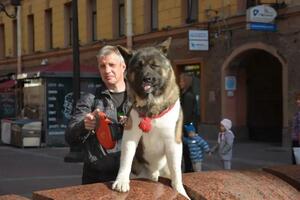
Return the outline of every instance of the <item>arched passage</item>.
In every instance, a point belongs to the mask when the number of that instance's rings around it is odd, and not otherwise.
[[[283,129],[287,126],[287,75],[287,67],[282,57],[278,53],[275,48],[261,43],[254,43],[242,46],[231,53],[222,66],[222,113],[223,117],[227,117],[232,119],[237,130],[237,137],[269,142],[281,142]],[[236,90],[231,91],[225,90],[225,83],[226,77],[235,77],[237,85]]]

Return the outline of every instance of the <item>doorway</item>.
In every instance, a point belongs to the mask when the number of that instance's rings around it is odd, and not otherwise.
[[[234,124],[237,138],[243,139],[247,139],[264,142],[278,143],[282,143],[283,131],[287,125],[287,97],[287,69],[283,60],[278,54],[273,47],[268,46],[261,43],[248,44],[239,48],[230,55],[228,59],[224,62],[222,74],[223,80],[222,86],[223,90],[222,95],[222,116],[232,119]],[[225,81],[228,76],[236,77],[236,89],[232,91],[225,90]]]
[[[253,140],[268,142],[281,142],[282,134],[282,119],[283,113],[282,92],[282,67],[278,60],[273,56],[262,50],[255,50],[245,58],[246,63],[246,77],[247,99],[247,123],[249,134],[249,138]]]

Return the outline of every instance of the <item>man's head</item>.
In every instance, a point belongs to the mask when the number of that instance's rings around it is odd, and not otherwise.
[[[102,80],[108,88],[109,89],[115,91],[125,90],[124,74],[126,67],[124,60],[122,56],[117,48],[113,46],[107,45],[100,49],[100,50],[97,55],[98,67],[99,72]]]
[[[186,73],[182,73],[181,75],[180,73],[179,81],[179,85],[181,90],[185,91],[186,90],[191,86],[192,82],[192,76]]]

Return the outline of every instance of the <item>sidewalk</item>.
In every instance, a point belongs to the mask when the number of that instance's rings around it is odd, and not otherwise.
[[[82,163],[64,163],[64,157],[69,152],[69,148],[65,147],[61,148],[26,148],[22,149],[11,146],[0,146],[0,195],[9,194],[16,194],[30,198],[33,191],[43,190],[52,188],[56,188],[81,184],[81,177]],[[242,143],[236,143],[234,147],[234,152],[232,166],[233,169],[248,169],[259,168],[284,164],[290,164],[290,154],[289,150],[272,144],[249,142]],[[211,156],[213,157],[206,157],[203,166],[204,170],[217,170],[221,169],[221,164],[216,155]],[[208,142],[212,145],[214,142]]]
[[[249,141],[245,142],[234,143],[233,152],[232,169],[242,170],[240,169],[254,169],[261,168],[269,166],[273,166],[285,164],[291,164],[291,151],[289,148],[285,148],[275,144],[264,143],[258,142]],[[216,152],[212,157],[206,156],[204,163],[204,170],[217,170],[222,169],[222,165],[218,157]],[[216,143],[208,141],[211,147]]]

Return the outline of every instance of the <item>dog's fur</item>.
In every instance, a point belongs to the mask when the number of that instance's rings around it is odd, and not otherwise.
[[[113,184],[113,189],[121,192],[125,192],[129,191],[129,180],[132,164],[137,147],[139,146],[133,168],[138,175],[138,177],[142,177],[157,181],[159,176],[164,176],[171,179],[172,187],[180,193],[188,198],[182,183],[181,165],[182,153],[182,144],[181,140],[182,128],[182,113],[179,100],[179,90],[172,67],[166,56],[172,39],[170,38],[156,47],[148,47],[139,49],[136,51],[130,51],[118,45],[118,47],[126,62],[128,69],[127,73],[128,93],[133,103],[133,108],[130,114],[130,120],[131,124],[129,130],[124,131],[121,150],[121,158],[120,167],[116,181]],[[149,133],[145,133],[138,127],[142,119],[141,115],[150,118],[159,115],[168,108],[172,108],[166,113],[158,118],[152,118],[152,128]],[[137,165],[142,163],[144,165]]]

